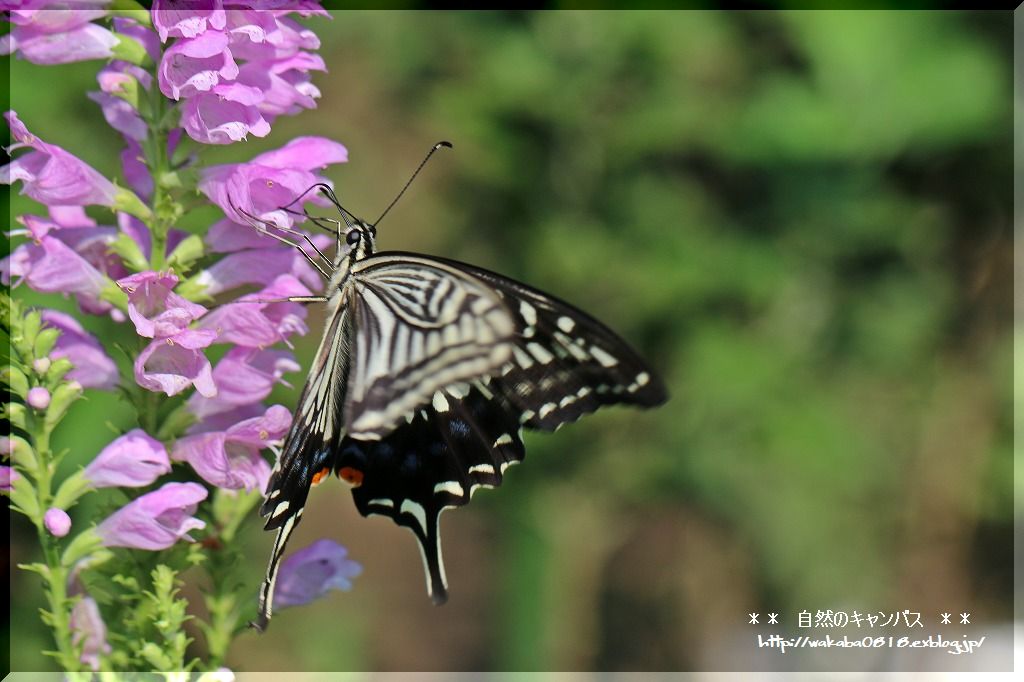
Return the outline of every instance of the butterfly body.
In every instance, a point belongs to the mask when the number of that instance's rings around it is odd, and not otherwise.
[[[344,233],[338,229],[338,246],[326,291],[327,325],[261,508],[268,529],[279,529],[260,599],[260,617],[254,625],[261,630],[269,620],[276,572],[288,538],[300,518],[310,487],[332,472],[350,484],[359,513],[385,515],[414,533],[423,556],[428,593],[437,604],[447,599],[447,581],[441,554],[439,516],[446,509],[467,504],[478,488],[500,486],[508,467],[524,460],[522,428],[551,431],[603,405],[618,403],[653,406],[666,401],[665,389],[652,370],[624,341],[596,320],[559,299],[492,272],[456,261],[404,252],[376,252],[374,226],[355,220]]]

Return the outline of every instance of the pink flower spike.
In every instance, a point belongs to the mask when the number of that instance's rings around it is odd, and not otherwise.
[[[63,537],[67,535],[70,530],[72,522],[68,514],[64,510],[54,507],[52,507],[45,512],[44,517],[44,525],[51,534],[56,537]]]
[[[22,147],[30,147],[33,151],[21,155],[0,169],[0,182],[11,184],[18,180],[23,182],[22,193],[39,202],[50,205],[83,205],[94,204],[113,206],[117,189],[110,181],[85,163],[56,145],[47,144],[30,133],[13,110],[4,114],[9,124],[12,136],[17,142],[8,151]]]
[[[118,286],[128,294],[128,313],[140,336],[151,338],[162,338],[172,336],[187,328],[190,323],[201,316],[206,312],[206,308],[190,301],[173,292],[173,287],[179,282],[175,274],[146,271],[123,278],[117,281]]]
[[[64,313],[53,310],[43,310],[40,317],[47,326],[59,329],[61,333],[50,355],[53,359],[67,357],[75,367],[66,375],[68,379],[76,380],[85,388],[97,388],[103,390],[115,390],[119,381],[119,373],[116,365],[105,352],[95,337],[90,334],[72,317]]]
[[[187,461],[201,478],[211,484],[225,489],[264,489],[269,479],[270,466],[260,453],[261,449],[282,438],[290,426],[291,414],[284,406],[276,405],[271,407],[261,416],[243,421],[223,431],[205,432],[179,439],[172,448],[171,458],[176,461]]]
[[[148,390],[174,395],[193,385],[202,396],[213,397],[217,392],[210,363],[201,350],[211,344],[217,333],[206,330],[184,330],[171,337],[154,339],[137,357],[134,364],[134,373],[137,384]]]
[[[124,547],[154,551],[168,548],[181,539],[192,541],[188,531],[205,528],[204,522],[192,516],[198,505],[208,494],[206,489],[195,483],[168,483],[155,491],[142,495],[112,514],[95,529],[106,547]]]
[[[163,444],[150,436],[140,429],[134,429],[113,441],[103,449],[85,469],[83,474],[95,488],[116,487],[139,487],[151,484],[161,476],[171,471],[171,466],[166,449]]]

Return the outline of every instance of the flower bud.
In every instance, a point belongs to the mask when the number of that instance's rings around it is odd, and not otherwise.
[[[51,365],[51,361],[49,357],[38,357],[33,363],[33,368],[38,375],[45,375]]]
[[[45,378],[47,383],[51,385],[60,381],[67,373],[73,369],[73,363],[65,357],[61,357],[51,362],[50,366],[47,371]]]
[[[48,327],[41,330],[36,337],[33,345],[34,355],[37,358],[42,358],[48,355],[53,350],[61,331],[52,327]]]
[[[54,506],[44,513],[44,524],[48,531],[56,537],[63,537],[67,535],[71,527],[71,520],[68,514],[63,510]]]
[[[5,407],[4,414],[13,426],[24,429],[26,428],[26,413],[25,406],[20,403],[8,403]]]
[[[118,43],[112,46],[113,57],[136,65],[143,66],[150,61],[145,49],[140,42],[123,34],[117,34]]]
[[[29,405],[37,410],[46,410],[51,402],[51,394],[45,387],[34,387],[28,390],[26,401]]]
[[[118,188],[114,200],[114,209],[125,212],[135,216],[148,224],[153,218],[152,212],[140,198],[130,190],[125,188]]]
[[[25,397],[29,390],[29,386],[27,378],[21,370],[12,366],[6,366],[0,373],[4,382],[8,384],[12,393],[20,397]]]

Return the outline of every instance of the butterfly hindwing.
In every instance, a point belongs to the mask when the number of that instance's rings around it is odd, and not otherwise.
[[[525,454],[514,411],[495,400],[483,381],[471,384],[458,384],[436,393],[430,404],[417,411],[410,421],[404,422],[381,440],[365,441],[347,438],[341,443],[337,464],[340,476],[351,479],[351,470],[359,472],[360,484],[352,490],[357,508],[362,515],[380,514],[411,530],[419,543],[424,563],[428,592],[437,604],[447,599],[447,583],[441,549],[439,518],[444,509],[467,504],[477,487],[498,487],[507,466],[522,460]]]

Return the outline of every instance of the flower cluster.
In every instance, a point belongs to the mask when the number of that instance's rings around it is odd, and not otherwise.
[[[37,527],[42,543],[63,543],[59,561],[37,569],[51,591],[52,623],[61,665],[70,671],[80,662],[94,670],[113,662],[184,670],[184,649],[136,654],[110,646],[102,612],[114,606],[89,589],[89,575],[118,551],[157,551],[172,565],[180,541],[215,546],[250,514],[271,473],[265,452],[284,437],[292,420],[288,408],[264,404],[275,385],[300,368],[289,350],[291,337],[307,333],[305,307],[286,299],[309,296],[322,286],[322,272],[289,243],[310,241],[322,250],[333,243],[327,235],[303,233],[304,204],[323,201],[309,188],[328,181],[319,172],[348,158],[344,145],[320,137],[301,137],[243,163],[197,168],[197,143],[222,144],[268,134],[274,117],[313,107],[319,94],[309,75],[324,68],[317,36],[290,16],[327,15],[315,2],[300,0],[283,9],[256,9],[238,4],[157,2],[148,14],[109,10],[107,1],[34,0],[30,8],[10,10],[11,32],[0,41],[0,49],[41,65],[105,58],[97,74],[98,90],[88,93],[110,126],[122,136],[121,177],[114,181],[70,152],[31,133],[15,111],[5,113],[16,153],[0,175],[3,184],[21,183],[21,193],[44,207],[20,217],[12,236],[23,240],[0,265],[2,283],[73,298],[81,314],[103,316],[108,329],[119,328],[115,339],[97,339],[75,315],[56,310],[27,311],[7,298],[14,358],[4,377],[17,400],[3,406],[8,420],[25,434],[3,439],[0,488]],[[50,433],[85,390],[121,390],[138,411],[138,426],[115,438],[84,467],[50,489],[59,456],[49,450]],[[360,570],[340,546],[323,541],[296,553],[281,569],[278,584],[281,605],[306,603],[330,589],[347,589]],[[81,496],[113,488],[118,507],[94,527],[77,527],[70,512]],[[125,604],[136,594],[160,595],[168,614],[180,614],[173,568],[152,574],[152,589],[126,583]],[[188,202],[203,194],[225,217],[195,234],[177,228]],[[206,595],[211,618],[227,619],[208,630],[229,631],[245,614],[215,604],[249,603],[232,595]],[[113,342],[131,357],[119,367],[112,357]],[[220,343],[228,346],[214,366],[206,354]],[[110,641],[130,642],[132,636],[123,632]]]
[[[221,2],[197,3],[201,9],[179,3],[157,0],[153,7],[153,22],[161,41],[175,40],[162,56],[158,70],[159,88],[165,96],[176,101],[182,100],[181,125],[194,140],[209,144],[227,144],[245,139],[248,134],[263,137],[270,133],[270,125],[276,117],[314,107],[320,92],[311,82],[310,71],[325,70],[323,59],[311,51],[319,48],[319,40],[315,34],[287,16],[288,10],[256,10],[224,7]],[[308,3],[299,3],[298,12],[304,16],[324,11]]]

